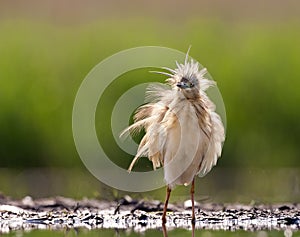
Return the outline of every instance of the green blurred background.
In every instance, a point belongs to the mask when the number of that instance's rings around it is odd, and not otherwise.
[[[107,192],[116,193],[101,184],[86,171],[76,151],[72,135],[72,109],[77,90],[87,74],[97,63],[118,51],[137,46],[152,45],[169,47],[185,52],[192,45],[190,55],[204,65],[217,82],[225,103],[227,115],[227,135],[223,155],[218,164],[218,168],[202,184],[206,189],[200,191],[199,195],[219,195],[219,188],[233,190],[252,199],[260,195],[252,194],[263,190],[268,193],[260,196],[262,200],[280,195],[264,189],[281,184],[290,195],[277,200],[299,200],[300,136],[300,92],[300,2],[291,0],[283,1],[240,1],[236,0],[224,1],[149,1],[70,1],[0,1],[0,186],[0,191],[16,196],[29,195],[41,196],[52,194],[70,195],[79,197],[97,195]],[[105,122],[98,122],[97,126],[106,153],[112,154],[112,159],[121,166],[127,167],[131,157],[118,149]],[[110,96],[103,99],[99,113],[108,115],[103,121],[109,121],[111,108],[118,98],[110,91]],[[158,78],[163,81],[163,77],[150,75],[146,69],[129,74],[126,86],[133,85],[142,78]],[[244,185],[253,183],[255,192]],[[150,165],[145,158],[140,164]],[[225,200],[242,200],[237,197],[233,199],[229,197]],[[270,178],[276,184],[266,182]],[[183,190],[179,188],[178,195]],[[63,185],[57,187],[64,180]]]

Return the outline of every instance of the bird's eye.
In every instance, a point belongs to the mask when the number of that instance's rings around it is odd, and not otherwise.
[[[188,78],[184,77],[182,77],[180,81],[177,85],[179,87],[183,89],[190,88],[194,87],[194,83],[191,82]]]

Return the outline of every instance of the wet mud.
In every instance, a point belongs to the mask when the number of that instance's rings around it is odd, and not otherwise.
[[[230,230],[245,230],[249,231],[262,230],[286,230],[287,228],[294,231],[300,230],[300,204],[294,204],[290,203],[266,205],[260,204],[253,204],[249,205],[241,204],[220,204],[212,203],[196,204],[196,219],[195,226],[192,227],[190,201],[175,205],[169,204],[166,226],[162,226],[161,220],[163,205],[162,201],[154,201],[134,200],[128,196],[114,202],[92,199],[75,200],[63,197],[58,197],[33,200],[31,197],[26,197],[21,200],[14,200],[8,197],[2,195],[0,198],[0,234],[7,233],[18,230],[49,229],[57,230],[66,228],[70,229],[75,228],[100,229],[106,228],[123,229],[130,229],[137,232],[141,232],[151,229],[158,229],[167,228],[168,230],[178,228],[191,229]]]

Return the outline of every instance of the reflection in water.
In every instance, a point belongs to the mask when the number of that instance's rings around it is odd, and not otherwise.
[[[286,228],[284,231],[284,237],[292,237],[293,233],[291,229],[290,228]]]
[[[163,237],[168,237],[168,234],[167,229],[165,224],[163,222],[162,227]],[[192,227],[191,236],[194,237],[195,237],[195,225],[196,224],[192,223]]]
[[[168,235],[165,223],[162,224],[163,237],[168,237]]]

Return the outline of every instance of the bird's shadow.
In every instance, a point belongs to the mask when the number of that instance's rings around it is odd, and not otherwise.
[[[168,237],[168,234],[167,229],[165,224],[163,222],[162,227],[163,237]],[[192,223],[192,237],[195,237],[195,223]]]

